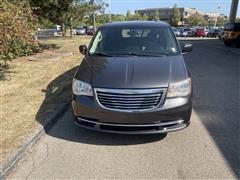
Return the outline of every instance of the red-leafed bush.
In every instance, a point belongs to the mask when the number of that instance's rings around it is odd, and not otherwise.
[[[28,55],[32,53],[32,48],[35,44],[33,36],[37,28],[37,19],[33,14],[31,8],[26,4],[13,4],[5,0],[1,0],[0,5],[0,64],[4,64],[8,61],[18,56]]]

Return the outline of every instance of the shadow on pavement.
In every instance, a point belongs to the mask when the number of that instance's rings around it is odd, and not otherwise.
[[[194,48],[194,52],[185,56],[186,62],[190,70],[192,77],[194,95],[193,102],[193,108],[198,115],[225,159],[228,163],[238,178],[240,177],[240,120],[239,122],[240,112],[239,108],[240,106],[240,98],[239,96],[240,88],[239,84],[240,80],[240,73],[239,69],[240,57],[238,53],[239,49],[235,48],[225,47],[221,41],[217,40],[201,41],[203,42],[192,41]]]
[[[47,88],[42,90],[45,94],[45,98],[40,107],[35,117],[38,122],[42,125],[46,125],[46,119],[54,113],[63,103],[68,103],[71,98],[71,87],[72,79],[74,74],[77,69],[77,67],[75,67],[62,74],[48,84]]]

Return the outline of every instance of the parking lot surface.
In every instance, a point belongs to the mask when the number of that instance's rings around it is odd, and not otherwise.
[[[37,144],[33,146],[22,160],[21,160],[8,178],[19,178],[23,179],[44,178],[66,178],[80,178],[84,179],[103,178],[125,178],[133,179],[158,178],[184,179],[201,178],[236,179],[240,178],[240,144],[239,140],[240,124],[239,114],[240,86],[240,49],[224,47],[222,42],[218,40],[203,40],[201,41],[181,41],[181,44],[185,42],[190,42],[194,44],[194,49],[192,53],[185,56],[187,64],[192,75],[192,79],[194,86],[194,93],[193,110],[190,126],[184,130],[167,134],[167,136],[159,135],[121,135],[101,133],[89,131],[78,127],[73,124],[73,119],[71,108],[61,117],[57,123]]]

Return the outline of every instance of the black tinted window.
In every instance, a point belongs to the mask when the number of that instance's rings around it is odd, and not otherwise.
[[[224,28],[225,31],[240,31],[240,23],[229,23],[225,25]]]
[[[178,54],[179,52],[178,46],[175,38],[170,27],[148,27],[144,28],[140,27],[106,27],[100,29],[94,39],[91,47],[90,48],[90,54],[102,53],[107,54],[114,55],[118,54],[125,55],[134,53],[135,54],[147,54],[152,55],[150,54],[157,55],[155,54],[164,55],[171,55]]]

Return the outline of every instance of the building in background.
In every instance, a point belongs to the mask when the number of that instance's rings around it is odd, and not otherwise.
[[[217,13],[204,13],[203,17],[204,17],[205,20],[209,21],[213,21],[219,18],[226,18],[228,17],[223,14]]]
[[[181,7],[179,8],[178,8],[180,12],[181,20],[179,24],[180,25],[184,25],[190,17],[198,13],[199,14],[203,16],[205,20],[209,21],[213,20],[213,21],[220,17],[226,17],[222,14],[216,13],[205,13],[197,10],[193,8],[187,8]],[[137,10],[134,12],[143,15],[141,16],[145,15],[150,16],[154,16],[157,10],[158,11],[160,15],[160,19],[167,22],[170,22],[171,16],[172,18],[173,8],[148,8],[150,9]]]
[[[150,16],[154,16],[157,10],[158,11],[160,15],[160,19],[164,21],[170,22],[171,16],[172,18],[173,8],[148,8],[150,9],[137,10],[134,12],[143,15],[141,16],[145,15]],[[189,17],[197,13],[204,15],[203,14],[203,13],[193,8],[178,8],[180,12],[181,20],[181,24],[184,24]]]

